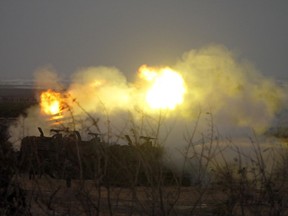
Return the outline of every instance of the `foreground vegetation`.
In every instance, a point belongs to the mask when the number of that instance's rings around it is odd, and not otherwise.
[[[154,139],[139,136],[134,132],[126,137],[128,145],[118,145],[92,138],[91,145],[95,146],[88,151],[81,151],[79,138],[69,136],[75,148],[69,154],[72,159],[67,160],[70,164],[71,181],[67,181],[67,169],[62,169],[64,162],[59,169],[65,174],[53,176],[48,170],[56,170],[55,164],[51,164],[51,158],[44,158],[46,163],[40,177],[38,170],[34,170],[33,178],[19,166],[19,153],[15,153],[4,132],[1,136],[0,161],[0,215],[228,215],[288,215],[288,209],[287,203],[288,197],[288,174],[287,170],[288,154],[285,144],[276,144],[272,147],[265,146],[254,136],[249,139],[249,152],[243,150],[231,142],[227,146],[220,145],[219,136],[211,123],[208,133],[202,136],[201,142],[195,142],[197,123],[185,137],[186,147],[182,154],[183,159],[180,166],[175,169],[168,166],[163,147]]]

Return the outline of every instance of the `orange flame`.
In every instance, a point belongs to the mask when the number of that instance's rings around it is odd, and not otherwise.
[[[60,93],[54,91],[50,89],[46,91],[41,93],[40,100],[40,104],[42,112],[48,115],[60,115],[61,113],[62,108],[63,104],[63,99]]]

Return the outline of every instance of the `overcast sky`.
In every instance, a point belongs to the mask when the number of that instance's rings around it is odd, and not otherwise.
[[[140,65],[145,64],[154,65],[173,64],[184,52],[214,43],[223,45],[234,52],[241,59],[246,59],[253,63],[259,71],[265,75],[280,79],[288,79],[288,1],[254,0],[233,1],[229,0],[119,0],[86,0],[52,0],[48,1],[30,0],[21,1],[15,0],[0,0],[0,80],[23,79],[32,79],[35,70],[44,66],[52,66],[62,77],[67,78],[79,68],[90,66],[114,66],[120,69],[130,79]]]

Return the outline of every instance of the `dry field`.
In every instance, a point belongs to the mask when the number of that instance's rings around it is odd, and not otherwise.
[[[271,211],[271,207],[269,203],[261,202],[261,193],[254,192],[254,198],[252,192],[250,197],[245,197],[239,202],[233,202],[233,194],[216,187],[212,188],[196,187],[155,187],[155,188],[139,186],[126,188],[120,187],[98,187],[96,182],[91,180],[87,180],[81,183],[79,180],[73,180],[70,188],[66,187],[66,180],[57,180],[45,177],[29,180],[28,177],[19,177],[17,180],[21,182],[21,187],[25,190],[27,197],[27,202],[31,207],[30,211],[32,215],[46,216],[47,215],[69,215],[73,216],[100,215],[170,215],[201,215],[205,216],[214,215],[283,215],[287,212],[287,204],[281,208],[281,214],[277,214],[277,211]]]
[[[31,207],[31,211],[32,215],[90,215],[217,215],[217,204],[226,199],[226,195],[221,192],[206,188],[198,189],[194,187],[164,187],[159,190],[159,188],[137,187],[126,188],[120,187],[98,187],[93,180],[87,180],[82,183],[78,180],[73,180],[70,188],[66,187],[66,182],[63,180],[58,180],[47,178],[29,180],[27,176],[19,178],[21,187],[26,191],[27,197],[27,202]]]

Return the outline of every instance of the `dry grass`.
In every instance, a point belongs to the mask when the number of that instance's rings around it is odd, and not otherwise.
[[[21,181],[21,186],[27,193],[27,199],[30,202],[32,215],[108,215],[159,215],[163,213],[159,208],[159,205],[152,196],[155,191],[150,187],[137,187],[133,188],[113,187],[110,188],[100,187],[100,195],[94,181],[90,180],[85,181],[84,187],[78,180],[73,180],[71,188],[67,188],[64,180],[58,180],[47,178],[29,180],[27,176],[17,179]],[[190,215],[191,212],[197,212],[203,215],[211,215],[218,206],[214,204],[225,200],[227,196],[219,190],[209,189],[200,189],[196,187],[183,187],[172,186],[163,188],[163,196],[165,196],[167,215]],[[100,201],[99,213],[97,209],[97,202]],[[169,207],[169,201],[171,204],[171,209],[168,213]],[[110,208],[108,201],[112,202]]]

